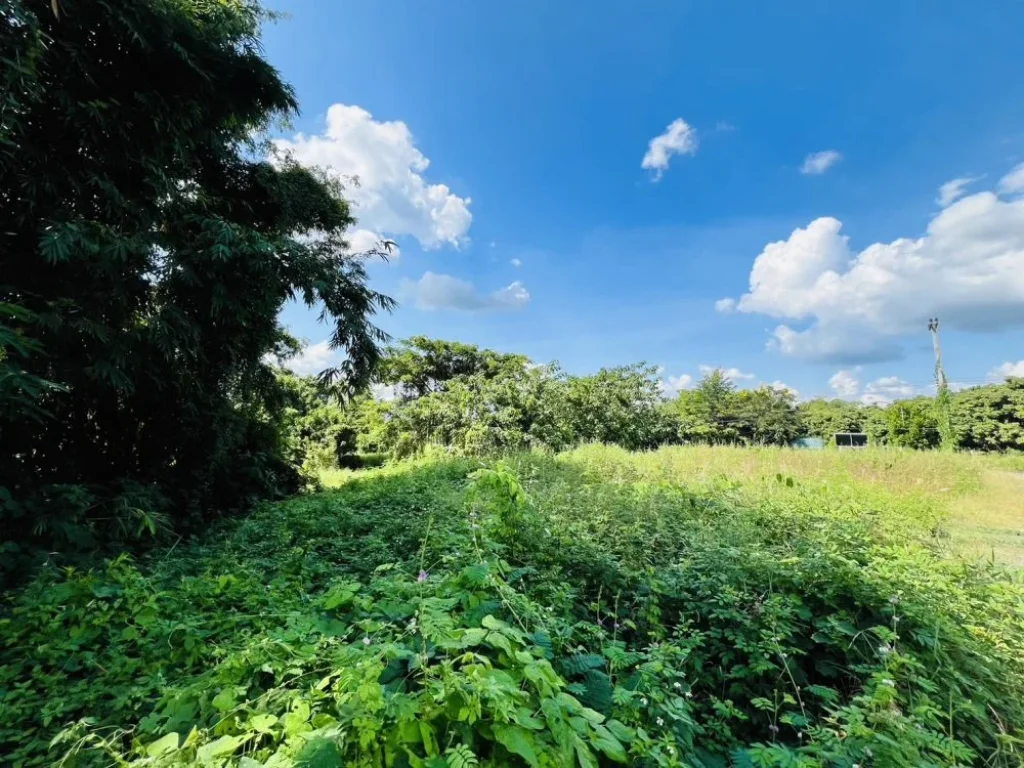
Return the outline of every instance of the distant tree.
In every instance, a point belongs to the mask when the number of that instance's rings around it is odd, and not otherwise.
[[[570,424],[570,430],[576,441],[614,443],[635,450],[654,447],[660,440],[661,415],[658,406],[660,400],[654,369],[642,364],[603,369],[591,376],[572,377],[568,380],[566,390],[566,403]]]
[[[1024,450],[1024,378],[1007,378],[1005,383],[968,389],[951,396],[951,417],[958,447],[965,449],[993,451]]]
[[[458,342],[431,339],[423,336],[415,336],[387,349],[378,367],[376,377],[379,382],[397,387],[399,396],[407,399],[424,396],[445,388],[452,379],[478,375],[488,379],[506,375],[513,375],[530,363],[527,356],[501,353]]]
[[[349,253],[344,233],[354,220],[337,183],[282,158],[271,162],[254,136],[297,109],[292,91],[260,54],[260,10],[246,1],[157,0],[117,3],[8,0],[0,17],[0,417],[0,524],[7,542],[63,551],[154,529],[158,522],[199,524],[215,511],[244,507],[254,498],[294,487],[294,474],[284,459],[276,412],[282,402],[275,378],[262,358],[282,345],[277,313],[289,299],[320,307],[332,327],[331,344],[346,353],[343,363],[327,375],[336,385],[355,389],[368,381],[385,336],[370,323],[373,312],[393,306],[390,299],[368,288],[362,259]]]
[[[735,394],[736,427],[739,438],[745,442],[762,445],[789,445],[801,432],[800,417],[795,404],[795,398],[791,390],[766,386],[762,386],[757,389],[740,391]]]
[[[932,398],[919,397],[895,402],[885,408],[886,432],[887,441],[890,445],[918,449],[934,448],[940,445],[940,435]]]
[[[695,389],[681,391],[675,403],[679,424],[679,437],[683,442],[731,443],[741,440],[737,424],[738,416],[735,384],[725,376],[723,371],[717,369],[702,377]]]
[[[817,399],[802,403],[798,407],[800,422],[800,428],[804,435],[820,437],[828,443],[832,442],[836,433],[864,431],[865,423],[864,407],[852,402],[836,399],[831,400]]]

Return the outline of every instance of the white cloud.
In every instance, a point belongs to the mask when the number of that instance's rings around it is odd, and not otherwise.
[[[880,377],[865,384],[862,392],[860,378],[861,370],[859,366],[851,369],[838,370],[829,380],[829,384],[836,397],[847,400],[857,400],[863,404],[885,406],[897,399],[911,397],[921,393],[916,388],[897,376]]]
[[[800,394],[798,390],[786,384],[780,380],[775,380],[769,385],[772,389],[784,391],[788,391],[795,399],[799,399]]]
[[[370,113],[358,106],[334,104],[327,110],[325,133],[311,136],[299,133],[291,139],[281,139],[274,142],[277,149],[291,153],[302,164],[325,167],[346,181],[346,196],[354,203],[360,229],[390,237],[414,236],[426,250],[446,244],[457,246],[466,241],[472,218],[469,199],[455,195],[446,184],[428,182],[424,176],[430,162],[417,148],[409,128],[401,121],[376,122]],[[358,179],[358,185],[347,180]]]
[[[382,402],[388,402],[397,399],[399,389],[398,385],[390,385],[379,383],[375,383],[370,385],[370,393],[373,399]]]
[[[1024,191],[1024,162],[1014,167],[1013,169],[1000,179],[998,187],[1000,192],[1004,194],[1013,194]]]
[[[851,399],[857,396],[860,388],[859,371],[859,367],[851,370],[838,370],[829,380],[829,385],[837,397],[844,399]]]
[[[888,376],[879,378],[867,384],[859,399],[861,403],[868,405],[887,405],[898,399],[912,397],[919,393],[917,389],[897,376]]]
[[[699,141],[696,130],[680,117],[669,124],[664,132],[650,140],[648,149],[642,160],[641,168],[654,171],[653,181],[659,180],[669,165],[672,155],[687,154],[692,155],[696,153]]]
[[[318,343],[306,345],[298,355],[284,362],[282,366],[301,376],[318,374],[322,371],[337,365],[340,356],[337,351],[330,349],[328,339]]]
[[[824,173],[842,159],[842,154],[835,150],[830,149],[809,154],[805,159],[800,172],[807,175],[819,175]]]
[[[1024,199],[1007,200],[987,191],[966,196],[935,214],[923,236],[873,244],[858,253],[852,250],[838,220],[830,217],[815,219],[806,228],[796,229],[787,240],[767,244],[752,266],[749,291],[736,302],[737,311],[763,314],[803,324],[799,329],[786,322],[775,327],[769,344],[785,354],[811,360],[847,363],[895,359],[902,355],[901,339],[909,334],[925,335],[928,317],[939,316],[946,328],[971,331],[988,331],[1024,325]]]
[[[935,201],[940,207],[945,208],[963,195],[965,190],[968,185],[977,180],[972,177],[960,177],[946,182],[940,186],[938,196]]]
[[[732,298],[723,298],[715,301],[715,308],[717,312],[728,313],[734,311],[736,307],[736,300]]]
[[[1001,380],[1010,377],[1024,377],[1024,360],[1016,362],[1005,362],[991,370],[988,374],[990,378]]]
[[[736,126],[727,121],[719,120],[721,121],[716,122],[715,129],[718,132],[731,132],[736,130]]]
[[[514,267],[518,268],[522,266],[522,261],[518,258],[512,258],[509,263]]]
[[[522,283],[516,281],[503,288],[488,294],[483,294],[470,282],[445,274],[438,274],[428,271],[417,281],[403,280],[399,292],[401,296],[411,299],[415,307],[422,310],[454,309],[466,311],[499,310],[513,310],[522,308],[530,301],[530,295]]]
[[[658,389],[662,396],[669,399],[673,399],[678,396],[679,392],[683,390],[692,388],[694,384],[694,380],[692,376],[688,374],[682,374],[678,376],[669,376],[665,378],[659,378],[657,383]],[[655,373],[659,375],[663,372],[664,368],[659,368]]]
[[[728,379],[734,383],[738,383],[743,380],[751,380],[756,378],[754,373],[746,373],[735,367],[727,368],[721,368],[704,364],[700,364],[699,369],[702,376],[708,376],[716,370],[720,370],[725,378]]]

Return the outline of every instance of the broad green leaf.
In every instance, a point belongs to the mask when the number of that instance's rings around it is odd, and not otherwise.
[[[177,750],[179,745],[180,739],[179,734],[175,733],[170,733],[147,745],[146,750],[146,754],[153,757],[164,755]]]
[[[226,735],[200,747],[197,752],[197,756],[200,762],[207,763],[215,758],[231,754],[244,742],[243,738],[231,735]]]
[[[496,738],[508,751],[521,757],[533,768],[537,768],[539,763],[535,748],[533,734],[526,729],[517,725],[495,724],[493,730]]]

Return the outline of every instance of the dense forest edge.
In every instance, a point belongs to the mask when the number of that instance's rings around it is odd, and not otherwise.
[[[145,0],[129,3],[10,0],[0,14],[0,758],[5,766],[471,766],[1014,766],[1024,755],[1024,592],[1019,571],[950,551],[942,510],[925,486],[974,482],[956,452],[1024,450],[1024,379],[878,407],[836,400],[799,403],[786,388],[738,389],[721,370],[668,398],[654,368],[640,364],[576,376],[516,354],[421,337],[395,342],[374,323],[396,303],[368,285],[367,261],[390,256],[391,243],[354,253],[345,237],[356,222],[339,179],[275,152],[268,136],[298,111],[294,93],[262,55],[259,30],[270,14],[247,0]],[[862,430],[875,445],[935,451],[930,468],[892,453],[854,458],[825,478],[778,472],[743,479],[695,476],[693,446],[786,446],[796,438]],[[278,321],[289,301],[319,310],[341,363],[313,378],[288,372],[302,345]],[[849,470],[859,462],[893,487],[878,488]],[[325,476],[356,468],[336,490],[323,489]]]

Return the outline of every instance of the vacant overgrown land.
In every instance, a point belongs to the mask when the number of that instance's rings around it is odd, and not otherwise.
[[[264,506],[214,532],[135,562],[124,556],[90,572],[47,570],[10,600],[0,651],[0,751],[11,765],[45,765],[66,754],[82,765],[145,765],[586,766],[868,765],[887,766],[1020,765],[1024,716],[1024,585],[1004,563],[1021,562],[1018,469],[1010,459],[896,451],[816,452],[678,446],[645,454],[592,445],[559,455],[519,454],[498,463],[440,456],[329,477],[335,488]]]

